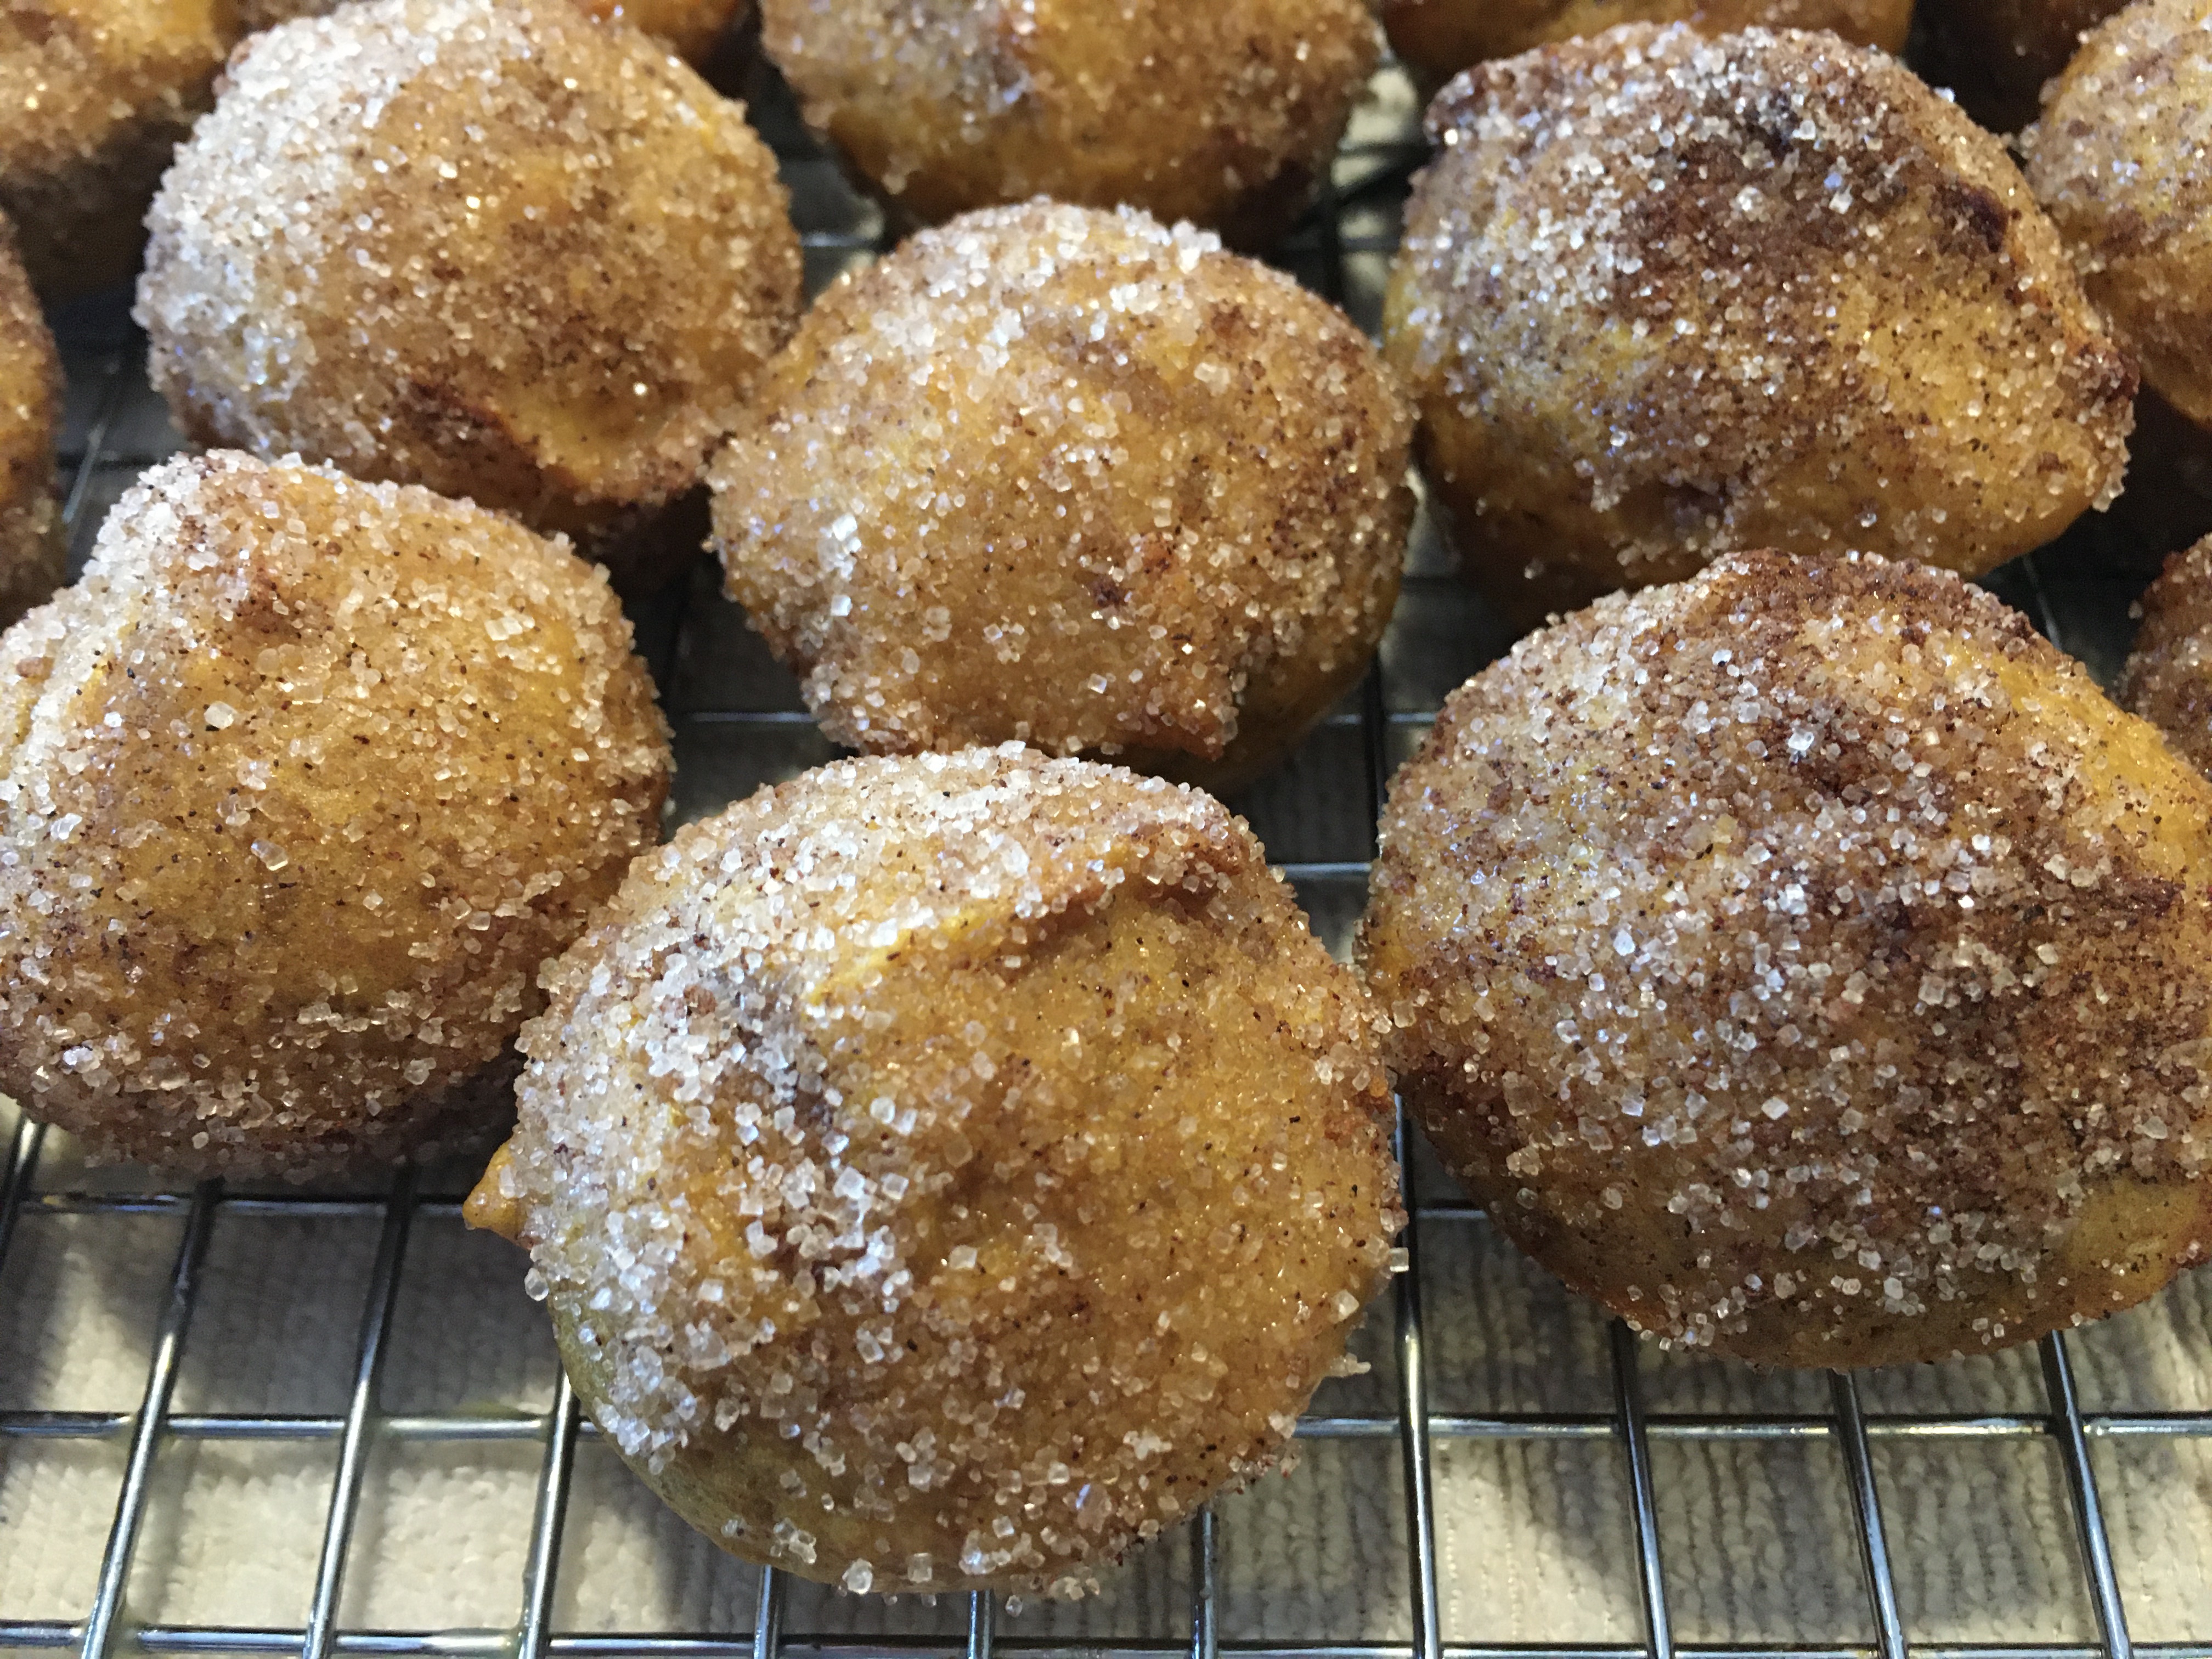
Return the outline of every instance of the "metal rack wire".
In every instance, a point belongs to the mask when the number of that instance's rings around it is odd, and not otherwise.
[[[1433,1408],[1425,1328],[1424,1231],[1484,1225],[1477,1210],[1444,1193],[1415,1189],[1416,1150],[1401,1124],[1398,1148],[1408,1176],[1407,1264],[1386,1304],[1395,1409],[1307,1416],[1297,1431],[1306,1441],[1395,1442],[1401,1456],[1407,1525],[1401,1642],[1291,1641],[1224,1636],[1220,1531],[1210,1509],[1187,1528],[1190,1587],[1187,1639],[1113,1635],[1074,1642],[1000,1632],[994,1598],[968,1597],[964,1637],[849,1634],[789,1627],[785,1574],[763,1571],[750,1631],[582,1632],[559,1628],[555,1601],[579,1447],[597,1435],[562,1378],[547,1408],[393,1413],[381,1401],[411,1232],[425,1217],[451,1218],[459,1205],[410,1172],[373,1191],[327,1194],[232,1194],[213,1182],[184,1192],[43,1190],[39,1178],[50,1132],[26,1118],[16,1124],[0,1177],[0,1287],[25,1217],[165,1215],[182,1223],[137,1405],[132,1410],[0,1410],[0,1443],[71,1439],[124,1448],[124,1472],[89,1604],[59,1619],[0,1620],[0,1650],[76,1650],[89,1659],[120,1653],[507,1656],[518,1659],[853,1659],[916,1652],[1092,1652],[1217,1659],[1614,1659],[1780,1652],[1829,1659],[2076,1659],[2076,1656],[2212,1659],[2212,1630],[2188,1641],[2132,1641],[2091,1448],[2098,1441],[2212,1439],[2212,1412],[2085,1410],[2067,1337],[2045,1338],[2039,1351],[2043,1405],[2033,1410],[1903,1414],[1869,1411],[1857,1377],[1831,1375],[1825,1412],[1694,1413],[1647,1409],[1645,1353],[1624,1326],[1610,1327],[1604,1352],[1611,1409],[1448,1413]],[[1641,1638],[1612,1644],[1448,1642],[1440,1598],[1435,1449],[1453,1441],[1610,1444],[1626,1472]],[[1840,1455],[1872,1639],[1752,1648],[1678,1641],[1662,1540],[1655,1444],[1744,1442],[1818,1443]],[[1875,1453],[1883,1442],[2021,1442],[2055,1448],[2096,1639],[2055,1644],[1909,1642]],[[304,1623],[269,1628],[136,1621],[125,1594],[147,1520],[158,1452],[191,1439],[335,1443],[336,1465]],[[343,1410],[325,1414],[190,1413],[173,1409],[218,1218],[353,1218],[377,1224]],[[341,1621],[341,1594],[375,1448],[405,1442],[520,1442],[539,1449],[518,1620],[509,1628],[354,1629]],[[1342,153],[1330,193],[1279,257],[1358,315],[1373,295],[1360,277],[1388,257],[1404,181],[1420,154],[1402,89]],[[685,757],[735,750],[762,776],[796,769],[819,741],[784,691],[740,708],[687,693],[689,657],[727,612],[702,585],[638,617]],[[67,509],[82,555],[97,509],[155,454],[136,343],[109,307],[69,342],[72,394],[81,410]],[[1358,798],[1370,836],[1389,772],[1434,704],[1389,678],[1389,647],[1382,663],[1317,740],[1338,757],[1334,786]],[[836,189],[769,85],[760,88],[768,127],[793,176],[816,285],[875,245],[882,230],[872,211]],[[1316,908],[1356,909],[1367,866],[1356,857],[1285,866]],[[2009,574],[2008,592],[2056,635],[2066,580],[2029,562]],[[1416,561],[1407,608],[1455,604],[1449,577]],[[1477,625],[1460,643],[1464,673],[1496,647]],[[730,773],[708,760],[702,811]],[[1356,739],[1358,782],[1341,775]]]

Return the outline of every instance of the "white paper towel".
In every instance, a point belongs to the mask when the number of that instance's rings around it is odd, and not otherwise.
[[[1832,1439],[1716,1444],[1659,1437],[1652,1447],[1668,1588],[1679,1639],[1728,1643],[1864,1642],[1874,1633],[1840,1452]],[[1638,1641],[1642,1629],[1624,1457],[1612,1440],[1437,1442],[1437,1522],[1447,1641]],[[1878,1437],[1874,1454],[1908,1633],[1917,1641],[2076,1642],[2095,1635],[2059,1463],[2048,1438],[1902,1443]],[[1223,1634],[1284,1640],[1403,1641],[1412,1629],[1400,1448],[1382,1439],[1305,1443],[1300,1468],[1219,1504]],[[374,1216],[276,1218],[225,1212],[216,1222],[173,1403],[178,1413],[343,1413],[380,1222]],[[296,1627],[307,1614],[337,1454],[337,1444],[198,1440],[165,1446],[129,1589],[130,1617],[164,1624]],[[349,1629],[497,1628],[515,1620],[541,1455],[536,1443],[385,1443],[371,1456],[341,1611]],[[183,1227],[177,1216],[54,1216],[31,1207],[0,1274],[0,1408],[131,1410],[143,1385],[149,1340]],[[1429,1222],[1421,1237],[1429,1388],[1438,1413],[1611,1411],[1604,1321],[1474,1220]],[[520,1255],[434,1210],[417,1217],[406,1258],[381,1407],[392,1413],[544,1410],[556,1376],[542,1310],[522,1295]],[[555,1607],[560,1630],[744,1632],[752,1620],[755,1577],[672,1518],[598,1442],[579,1448]],[[2130,1629],[2140,1640],[2212,1638],[2212,1440],[2100,1441],[2094,1452]],[[85,1612],[122,1472],[123,1444],[0,1437],[0,1618],[74,1620]],[[2070,1340],[2087,1410],[2212,1410],[2212,1275],[2197,1273],[2142,1309]],[[1103,1596],[1074,1607],[1032,1603],[1003,1628],[1042,1637],[1184,1638],[1189,1614],[1189,1545],[1175,1533],[1109,1577]],[[1826,1382],[1646,1348],[1641,1366],[1650,1412],[1826,1413]],[[2043,1412],[2042,1382],[2033,1352],[1862,1376],[1869,1413]],[[961,1632],[963,1606],[854,1597],[795,1585],[786,1626],[792,1632]],[[1388,1415],[1396,1406],[1386,1299],[1364,1334],[1374,1374],[1329,1385],[1322,1410]],[[131,1171],[84,1171],[56,1136],[40,1187],[129,1184]]]

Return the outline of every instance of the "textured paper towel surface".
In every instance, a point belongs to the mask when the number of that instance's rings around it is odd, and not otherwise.
[[[1680,1639],[1735,1644],[1869,1641],[1874,1636],[1839,1450],[1826,1438],[1722,1444],[1656,1438],[1652,1449],[1668,1588]],[[1434,1453],[1447,1641],[1638,1641],[1642,1637],[1624,1456],[1612,1437],[1567,1441],[1439,1440]],[[1874,1454],[1909,1633],[1918,1641],[2068,1642],[2094,1639],[2060,1467],[2045,1437],[1991,1442],[1876,1440]],[[337,1414],[344,1410],[379,1222],[372,1215],[295,1219],[223,1211],[216,1224],[173,1402],[178,1413]],[[1273,1639],[1405,1640],[1412,1632],[1400,1449],[1391,1438],[1308,1442],[1298,1470],[1220,1504],[1223,1635]],[[336,1443],[199,1440],[165,1445],[128,1588],[130,1617],[149,1623],[291,1628],[306,1617],[337,1457]],[[341,1609],[349,1629],[503,1628],[516,1620],[542,1448],[522,1441],[380,1443],[371,1455]],[[182,1228],[175,1216],[50,1214],[30,1205],[0,1276],[0,1409],[133,1409]],[[1613,1406],[1603,1322],[1473,1219],[1427,1222],[1421,1240],[1429,1387],[1438,1413],[1609,1413]],[[408,1249],[380,1408],[390,1413],[544,1410],[556,1376],[541,1310],[521,1294],[520,1255],[434,1207],[418,1215]],[[750,1624],[755,1577],[672,1519],[596,1439],[580,1447],[555,1605],[559,1630],[744,1632]],[[2103,1441],[2094,1453],[2129,1619],[2139,1639],[2203,1639],[2212,1630],[2212,1442]],[[123,1470],[122,1443],[0,1437],[0,1618],[72,1620],[85,1612]],[[2212,1409],[2212,1275],[2194,1274],[2144,1309],[2071,1339],[2087,1410]],[[1176,1533],[1109,1577],[1103,1596],[1076,1607],[1031,1604],[1002,1628],[1042,1636],[1182,1640],[1189,1621],[1190,1548]],[[1826,1414],[1825,1382],[1644,1349],[1640,1364],[1651,1413]],[[2044,1412],[2033,1352],[1862,1377],[1869,1413]],[[963,1607],[859,1598],[797,1585],[787,1622],[793,1632],[962,1632]],[[1389,1415],[1396,1408],[1385,1303],[1369,1321],[1373,1374],[1332,1385],[1317,1408],[1343,1415]],[[83,1171],[62,1146],[42,1163],[42,1190],[130,1182],[131,1171]]]

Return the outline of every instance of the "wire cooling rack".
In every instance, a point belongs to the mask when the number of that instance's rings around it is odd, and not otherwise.
[[[1340,1588],[1358,1634],[1331,1634],[1324,1609],[1290,1632],[1239,1603],[1242,1554],[1224,1546],[1238,1498],[1198,1516],[1146,1620],[1037,1631],[990,1595],[945,1600],[900,1627],[866,1627],[855,1600],[726,1562],[725,1615],[662,1628],[604,1630],[562,1596],[577,1571],[581,1454],[604,1449],[563,1378],[540,1398],[392,1402],[410,1285],[448,1270],[424,1264],[423,1238],[456,1231],[467,1171],[420,1171],[345,1190],[162,1189],[158,1176],[86,1170],[59,1134],[17,1119],[0,1176],[0,1650],[212,1654],[513,1656],[514,1659],[851,1659],[909,1653],[1085,1653],[1299,1659],[1607,1659],[1782,1652],[1838,1658],[2212,1656],[2212,1620],[2191,1581],[2212,1555],[2212,1459],[2182,1454],[2212,1448],[2212,1334],[2201,1310],[2172,1315],[2160,1399],[2131,1391],[2156,1367],[2126,1322],[2046,1340],[2030,1353],[1916,1374],[1775,1378],[1657,1353],[1517,1262],[1401,1131],[1409,1199],[1408,1267],[1360,1334],[1374,1376],[1328,1386],[1297,1431],[1309,1457],[1335,1442],[1376,1456],[1317,1498],[1397,1484],[1396,1502],[1369,1511]],[[1237,800],[1286,868],[1322,938],[1341,951],[1361,905],[1382,787],[1447,690],[1506,643],[1423,530],[1417,533],[1403,604],[1374,672],[1280,774]],[[275,1625],[167,1619],[137,1589],[164,1502],[164,1465],[196,1443],[253,1443],[300,1449],[328,1480],[317,1544],[293,1548],[303,1616]],[[419,1448],[526,1458],[529,1514],[505,1621],[412,1628],[348,1613],[366,1529],[397,1458]],[[678,816],[695,817],[833,752],[703,571],[635,614],[678,738]],[[191,1369],[210,1352],[268,1336],[209,1310],[217,1235],[261,1223],[374,1235],[366,1263],[329,1276],[308,1245],[309,1300],[343,1300],[336,1385],[321,1410],[193,1407]],[[63,1340],[44,1229],[120,1230],[136,1218],[163,1224],[135,1334],[144,1382],[135,1403],[83,1409],[17,1386],[40,1345]],[[1407,180],[1423,154],[1404,77],[1385,69],[1340,155],[1325,199],[1275,258],[1372,329]],[[70,380],[68,514],[80,563],[100,516],[140,469],[175,447],[118,295],[59,318]],[[1587,1639],[1540,1589],[1503,1638],[1482,1617],[1506,1593],[1514,1534],[1462,1534],[1438,1480],[1480,1449],[1518,1455],[1565,1537],[1584,1530],[1614,1595],[1607,1634]],[[2148,566],[2095,525],[2061,548],[2002,571],[1993,585],[2109,682]],[[1778,1562],[1754,1513],[1711,1535],[1711,1461],[1734,1453],[1795,1459],[1768,1481],[1780,1516],[1832,1510],[1826,1628],[1784,1632],[1728,1613],[1741,1598],[1788,1603],[1808,1553]],[[883,243],[884,225],[801,132],[773,77],[757,69],[747,90],[792,182],[814,289]],[[5,1598],[38,1539],[71,1516],[108,1522],[74,1602],[27,1613]],[[1964,1504],[1923,1503],[1951,1455],[2041,1459],[2042,1476],[1969,1484]],[[1507,1327],[1529,1334],[1535,1358],[1467,1410],[1440,1403],[1480,1372]],[[2164,1575],[2181,1593],[2152,1641],[2131,1634],[2128,1587]],[[61,1497],[40,1455],[72,1448],[108,1460]],[[514,1326],[521,1273],[512,1261],[471,1306]],[[2154,1480],[2118,1454],[2145,1446],[2172,1455]],[[481,1340],[470,1327],[431,1333],[432,1344]],[[2021,1595],[2057,1610],[2020,1620]],[[1574,1507],[1600,1486],[1619,1503]]]

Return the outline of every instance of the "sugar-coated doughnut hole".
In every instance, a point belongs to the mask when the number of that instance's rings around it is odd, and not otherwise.
[[[2119,491],[2136,380],[2133,366],[2085,298],[2055,234],[2001,145],[1887,56],[1820,34],[1752,29],[1707,41],[1684,27],[1638,26],[1478,66],[1446,88],[1427,116],[1442,152],[1417,179],[1387,304],[1387,355],[1408,379],[1422,418],[1421,460],[1470,573],[1523,623],[1615,588],[1679,579],[1729,549],[1774,546],[1804,554],[1861,548],[1978,574],[2039,544]]]
[[[1480,61],[1510,56],[1544,44],[1596,35],[1621,24],[1681,22],[1710,37],[1753,27],[1830,31],[1847,40],[1896,52],[1903,48],[1912,18],[1913,0],[1382,0],[1378,9],[1393,50],[1425,89],[1432,91],[1460,70]]]
[[[2120,696],[2124,705],[2160,727],[2174,747],[2201,770],[2212,775],[2212,536],[2173,555],[2142,598],[2142,625],[2124,670]]]
[[[52,303],[125,279],[135,268],[144,240],[143,215],[175,147],[210,101],[213,81],[238,33],[228,0],[13,0],[0,9],[0,209],[17,225],[24,262],[38,291]]]
[[[2212,139],[2212,0],[2139,0],[2096,30],[2049,89],[2040,120],[2023,137],[2029,181],[2074,257],[2085,287],[2141,362],[2143,381],[2201,428],[2212,428],[2212,176],[2202,160]]]
[[[1049,751],[1106,753],[1224,787],[1271,764],[1357,680],[1390,617],[1413,501],[1407,475],[1411,412],[1373,346],[1344,315],[1282,274],[1222,250],[1212,235],[1146,217],[1042,203],[974,213],[912,240],[823,295],[780,359],[714,472],[715,531],[732,595],[804,682],[808,702],[837,740],[870,750],[904,751],[1018,738]]]
[[[713,444],[733,425],[761,368],[794,323],[800,295],[800,253],[773,158],[732,104],[640,35],[597,26],[566,0],[369,0],[256,35],[230,64],[221,100],[180,151],[150,215],[152,237],[136,313],[149,333],[149,371],[190,436],[273,457],[294,451],[364,477],[412,483],[514,513],[542,532],[563,532],[642,583],[666,552],[668,520],[691,514],[674,550],[690,556],[703,537],[703,502],[690,498]]]
[[[104,525],[86,576],[0,638],[0,1088],[106,1155],[205,1174],[307,1176],[479,1143],[504,1121],[511,1039],[543,1000],[534,976],[656,836],[669,766],[666,732],[605,574],[498,515],[399,486],[362,484],[326,470],[222,453],[162,464],[128,492]]]
[[[798,94],[808,119],[902,215],[925,223],[1036,195],[1106,209],[1128,204],[1170,222],[1186,219],[1218,230],[1237,246],[1264,247],[1285,231],[1314,194],[1380,50],[1380,32],[1363,0],[1133,0],[1106,8],[1085,0],[762,0],[763,46]]]
[[[56,436],[61,416],[63,380],[58,354],[24,269],[16,257],[8,222],[0,217],[0,628],[50,595],[64,576],[65,548],[56,490]]]
[[[1392,784],[1361,951],[1406,1103],[1497,1224],[1577,1289],[1668,1340],[1768,1364],[1846,1368],[1976,1353],[2139,1303],[2212,1243],[2206,1054],[2212,1008],[2212,785],[1996,599],[1947,573],[1869,558],[1796,559],[1766,552],[1727,556],[1686,583],[1606,599],[1528,638],[1449,699],[1431,736]]]
[[[1354,978],[1321,948],[1243,822],[1188,787],[1007,747],[834,763],[691,826],[638,866],[589,933],[547,971],[550,1006],[525,1032],[518,1130],[469,1202],[470,1218],[526,1242],[576,1389],[623,1455],[685,1519],[733,1553],[857,1590],[1082,1589],[1123,1552],[1275,1462],[1316,1382],[1340,1369],[1350,1324],[1384,1279],[1399,1212],[1389,1094],[1371,1012]]]

